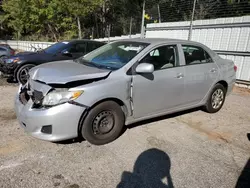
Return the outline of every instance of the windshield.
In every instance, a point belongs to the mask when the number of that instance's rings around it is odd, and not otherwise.
[[[55,44],[54,44],[45,49],[44,48],[44,52],[52,54],[55,54],[61,51],[67,47],[68,46],[68,42],[60,42]]]
[[[88,54],[84,57],[83,56],[83,60],[85,60],[97,66],[102,67],[109,69],[113,69],[115,70],[120,68],[126,64],[132,59],[147,46],[150,44],[146,43],[136,42],[126,41],[119,41],[121,42],[116,42],[108,44],[107,44]],[[83,61],[79,61],[83,63],[85,62]]]

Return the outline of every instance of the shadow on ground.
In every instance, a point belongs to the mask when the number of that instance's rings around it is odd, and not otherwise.
[[[250,157],[249,159],[241,173],[241,174],[238,179],[236,186],[236,188],[250,188]],[[247,135],[249,142],[250,140],[250,133],[248,133]]]
[[[170,114],[168,115],[161,116],[159,117],[153,118],[146,120],[141,121],[127,126],[127,128],[131,129],[132,128],[133,128],[147,124],[159,121],[166,119],[168,119],[183,115],[194,112],[201,110],[201,107],[197,108],[195,108],[179,112]]]
[[[117,186],[117,188],[145,188],[149,187],[166,188],[172,188],[174,187],[170,173],[171,163],[169,156],[164,152],[158,149],[153,148],[145,151],[139,155],[134,165],[133,172],[129,172],[125,171],[122,174],[120,183]]]
[[[172,118],[186,114],[191,113],[202,109],[200,108],[195,108],[193,109],[187,110],[180,112],[167,115],[158,117],[157,118],[153,118],[148,120],[141,121],[127,126],[124,126],[124,128],[121,133],[120,136],[124,134],[125,133],[127,129],[131,129],[136,127],[145,125],[151,123],[159,121],[166,119]],[[66,141],[54,142],[57,144],[67,145],[69,144],[80,143],[84,141],[85,141],[85,139],[81,137],[80,138],[76,138],[67,140]]]

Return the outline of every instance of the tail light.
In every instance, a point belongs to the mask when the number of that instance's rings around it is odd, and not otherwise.
[[[237,66],[235,64],[234,66],[234,70],[236,73],[237,69]]]
[[[11,55],[15,55],[15,51],[13,50],[11,50]]]

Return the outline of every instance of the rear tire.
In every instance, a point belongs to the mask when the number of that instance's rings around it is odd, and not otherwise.
[[[106,144],[115,140],[121,133],[124,126],[124,121],[125,119],[124,114],[120,106],[120,105],[113,101],[106,101],[99,104],[89,111],[88,115],[87,116],[83,122],[81,130],[81,133],[84,139],[85,139],[92,144],[97,145],[101,145]]]
[[[31,68],[35,67],[35,65],[31,64],[26,64],[22,66],[18,69],[16,76],[16,80],[19,81],[17,82],[23,85],[27,82],[28,78],[28,73]]]
[[[204,110],[209,113],[215,113],[219,111],[222,107],[224,103],[226,95],[226,89],[222,84],[218,83],[217,83],[210,94],[210,95],[206,104],[204,107]]]

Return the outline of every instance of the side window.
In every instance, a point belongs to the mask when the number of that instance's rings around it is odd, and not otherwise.
[[[0,47],[0,51],[6,51],[6,49]]]
[[[88,44],[84,43],[78,43],[77,45],[76,43],[75,49],[76,47],[76,52],[80,53],[78,52],[82,53],[85,53],[86,51],[86,45]]]
[[[186,64],[186,65],[199,64],[208,63],[212,62],[212,60],[210,56],[205,50],[200,47],[195,46],[183,45],[182,44],[182,48],[184,53]]]
[[[103,44],[102,43],[88,42],[87,51],[88,52],[90,52],[102,46]]]
[[[210,55],[204,50],[207,63],[212,63],[213,61]]]
[[[177,65],[177,49],[176,45],[168,45],[166,46],[162,46],[157,48],[153,50],[148,54],[141,60],[141,63],[150,63],[154,65],[155,70],[159,70],[169,68],[176,67]]]

